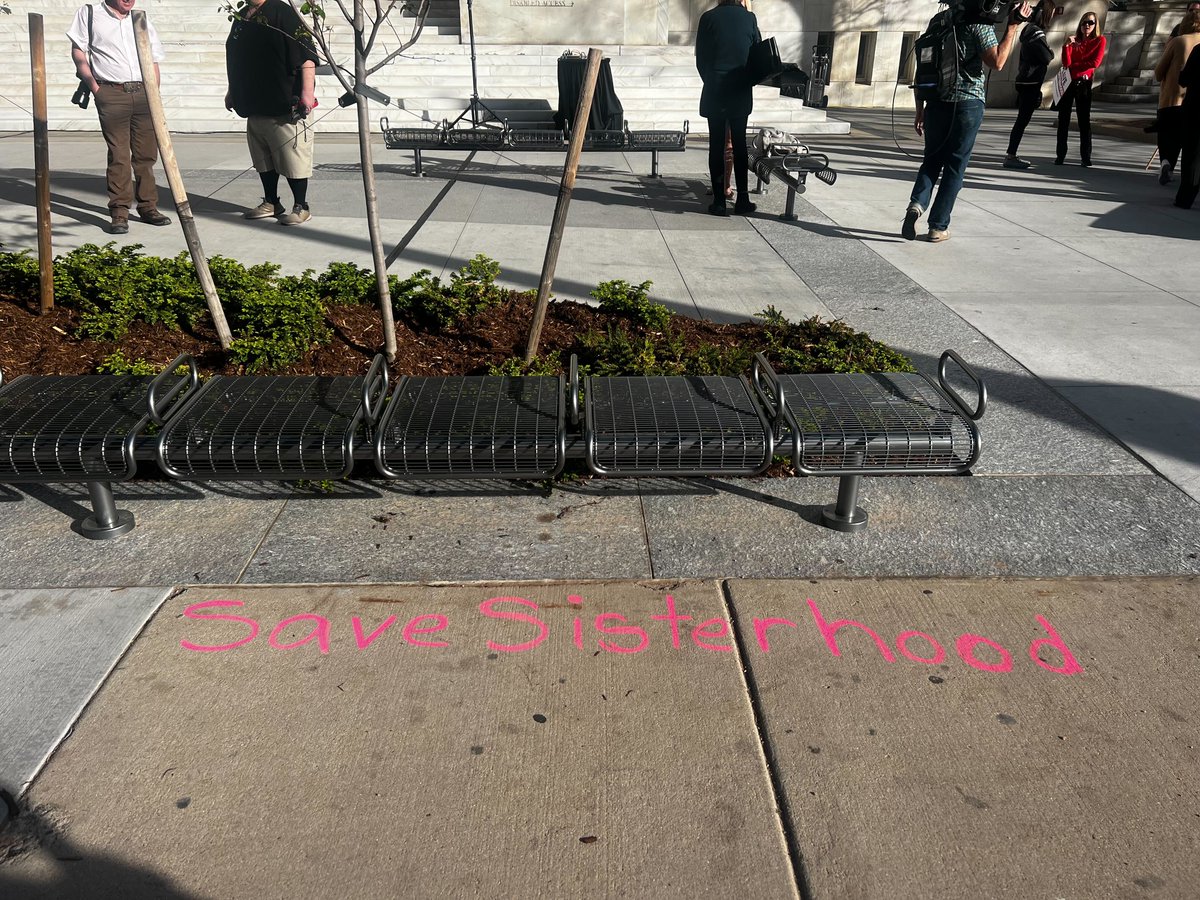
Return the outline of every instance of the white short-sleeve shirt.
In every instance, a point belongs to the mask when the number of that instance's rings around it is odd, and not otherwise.
[[[113,14],[104,3],[91,4],[93,13],[91,49],[91,69],[96,80],[120,83],[143,80],[138,57],[131,13],[122,19]],[[77,11],[74,21],[66,34],[75,46],[88,53],[88,7],[84,6]],[[165,53],[153,24],[147,20],[152,56],[156,63],[165,59]]]

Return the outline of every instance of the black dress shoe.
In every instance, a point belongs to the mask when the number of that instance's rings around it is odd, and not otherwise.
[[[709,205],[708,210],[709,214],[721,217],[728,217],[729,213],[725,201],[718,201]]]
[[[163,226],[170,225],[172,221],[171,218],[163,214],[156,209],[139,212],[139,216],[142,221],[148,224],[156,226]]]
[[[110,234],[127,234],[129,229],[127,220],[114,220],[102,226],[104,231]]]
[[[739,215],[748,215],[756,211],[757,207],[756,204],[746,199],[739,198],[734,207],[734,212]]]

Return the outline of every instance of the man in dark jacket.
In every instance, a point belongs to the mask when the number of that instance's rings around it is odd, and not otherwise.
[[[1042,100],[1041,87],[1045,80],[1048,66],[1055,56],[1046,39],[1046,31],[1055,15],[1055,6],[1046,0],[1042,0],[1035,9],[1033,20],[1025,26],[1020,35],[1019,69],[1015,84],[1018,100],[1018,112],[1010,136],[1007,151],[1003,165],[1007,168],[1028,169],[1032,164],[1016,154],[1026,128],[1035,110],[1040,107]]]
[[[738,194],[734,212],[740,215],[750,214],[756,207],[748,198],[748,156],[746,140],[747,122],[753,103],[752,86],[746,77],[745,68],[751,46],[761,39],[754,14],[745,9],[743,0],[719,0],[719,5],[700,16],[696,38],[696,63],[703,85],[699,112],[707,119],[709,131],[709,168],[714,200],[708,210],[713,215],[728,216],[725,198],[724,148],[727,129],[733,140],[734,178]]]
[[[254,168],[259,174],[264,189],[264,201],[244,214],[247,219],[275,218],[283,225],[299,225],[311,218],[307,200],[307,189],[313,166],[313,132],[305,118],[316,105],[314,89],[317,57],[308,33],[295,9],[282,0],[249,0],[235,18],[226,45],[228,89],[224,105],[247,119],[247,139]],[[281,174],[287,179],[294,200],[292,211],[287,213],[278,196],[278,182]]]

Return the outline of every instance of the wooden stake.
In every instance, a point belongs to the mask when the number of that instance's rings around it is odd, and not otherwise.
[[[536,357],[549,300],[550,293],[577,171],[579,157],[589,122],[593,96],[603,53],[599,49],[591,48],[588,53],[586,73],[572,127],[571,138],[541,276],[533,319],[527,343],[525,361],[530,362]]]
[[[40,279],[40,312],[46,315],[54,306],[52,229],[50,203],[50,180],[48,134],[48,109],[47,100],[43,16],[36,13],[28,13],[29,26],[34,120],[34,148],[37,232]]]
[[[200,241],[188,198],[174,153],[170,132],[167,127],[152,54],[145,11],[136,9],[131,12],[139,61],[162,162],[168,178],[178,216],[215,328],[222,349],[228,351],[233,340]]]

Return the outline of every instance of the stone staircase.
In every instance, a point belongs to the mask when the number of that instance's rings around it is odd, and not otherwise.
[[[166,50],[162,90],[168,123],[175,132],[226,132],[243,130],[242,121],[222,107],[225,92],[224,45],[230,22],[214,0],[139,0],[157,29]],[[467,107],[472,91],[470,50],[456,0],[433,0],[421,39],[400,59],[371,77],[371,85],[394,99],[391,105],[372,104],[372,118],[387,117],[391,125],[405,127],[454,119]],[[700,86],[691,47],[610,46],[601,48],[610,59],[615,88],[632,128],[680,129],[689,120],[693,131],[705,130],[698,113]],[[557,59],[566,49],[584,52],[587,48],[544,45],[476,45],[478,88],[482,102],[514,126],[549,126],[557,103]],[[70,45],[64,34],[79,4],[78,0],[46,0],[39,4],[45,23],[50,128],[65,130],[97,130],[94,108],[82,111],[68,103],[77,83],[70,59]],[[18,12],[0,16],[0,52],[14,63],[15,72],[0,86],[0,131],[26,131],[32,126],[27,15]],[[776,89],[757,88],[752,126],[770,126],[802,134],[847,133],[849,124],[828,120],[824,111],[804,107],[799,99],[781,97]],[[319,129],[328,132],[354,132],[354,109],[339,109],[336,99],[345,92],[333,76],[320,76],[317,83]],[[348,44],[349,26],[332,18],[334,53]],[[397,32],[407,37],[411,23],[403,18],[396,20]],[[389,41],[380,39],[376,52],[387,49]]]

